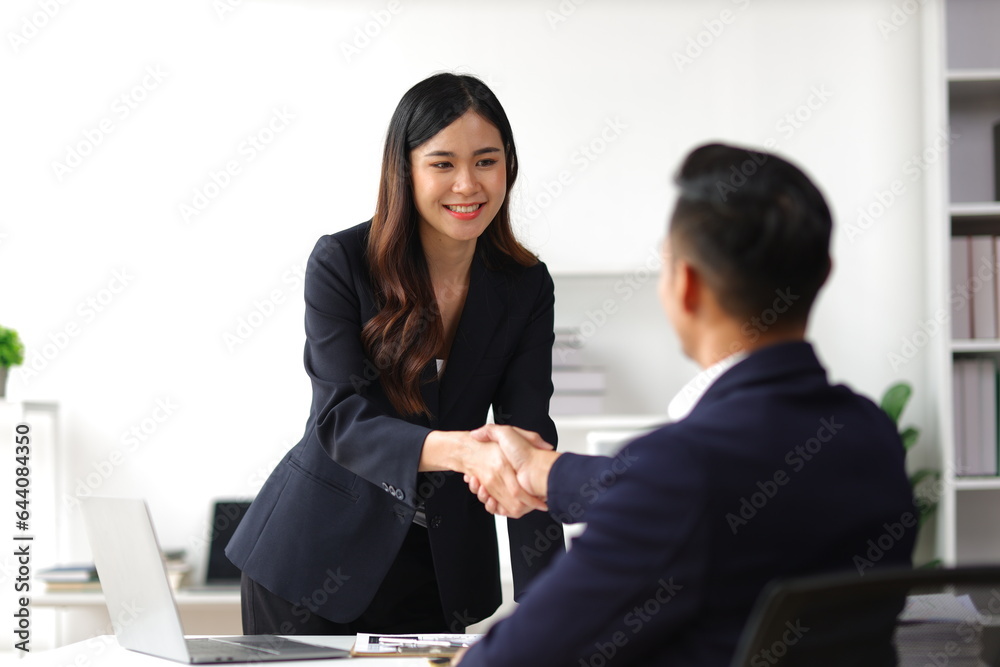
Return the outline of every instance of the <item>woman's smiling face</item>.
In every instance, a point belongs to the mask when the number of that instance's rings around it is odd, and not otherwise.
[[[506,196],[506,158],[500,133],[496,127],[474,111],[468,111],[410,153],[414,204],[418,213],[421,238],[439,243],[475,241],[487,228],[498,212]]]

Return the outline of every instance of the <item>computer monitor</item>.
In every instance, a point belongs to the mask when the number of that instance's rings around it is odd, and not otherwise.
[[[215,500],[213,507],[208,559],[205,584],[211,586],[238,586],[240,582],[241,572],[225,555],[225,549],[249,506],[252,501],[244,499],[239,500]]]

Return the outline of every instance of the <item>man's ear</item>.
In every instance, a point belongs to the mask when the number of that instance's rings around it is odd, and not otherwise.
[[[820,284],[820,286],[824,285],[828,280],[832,272],[833,266],[832,257],[828,256],[827,261],[826,271]]]
[[[685,260],[679,259],[675,268],[676,272],[676,284],[677,296],[683,312],[690,314],[695,313],[701,305],[703,282],[703,278],[696,268]]]

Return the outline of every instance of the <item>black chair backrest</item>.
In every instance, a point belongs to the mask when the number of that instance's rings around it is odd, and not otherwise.
[[[732,667],[860,667],[894,665],[977,665],[1000,665],[1000,565],[934,569],[891,569],[859,575],[853,572],[810,576],[773,582],[763,591],[748,620],[732,662]],[[939,605],[944,599],[920,597],[934,594],[960,597],[947,601],[968,607],[964,614],[949,614],[947,618],[911,620],[912,612],[900,616],[909,599],[910,604]]]

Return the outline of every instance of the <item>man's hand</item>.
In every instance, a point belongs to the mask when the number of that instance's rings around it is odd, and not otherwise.
[[[494,499],[492,512],[517,518],[531,511],[547,509],[544,502],[528,493],[520,486],[516,476],[516,472],[495,441],[480,437],[474,439],[468,431],[444,431],[436,430],[430,432],[424,440],[417,471],[424,472],[447,470],[461,472],[468,478],[476,478],[478,487],[482,487],[485,496]]]
[[[515,469],[496,442],[480,438],[474,438],[468,443],[462,456],[463,464],[461,470],[464,474],[466,480],[475,479],[477,486],[475,492],[482,501],[485,497],[491,501],[487,509],[493,513],[517,519],[530,511],[539,510],[547,511],[547,507],[543,500],[527,491],[521,485]]]
[[[524,491],[539,499],[545,498],[547,494],[548,473],[555,459],[560,455],[536,433],[511,426],[489,424],[471,432],[472,437],[482,442],[497,442],[503,454],[517,473],[517,481]],[[488,485],[484,485],[479,477],[466,473],[465,480],[490,513],[513,516],[504,510],[503,502],[492,494]]]

